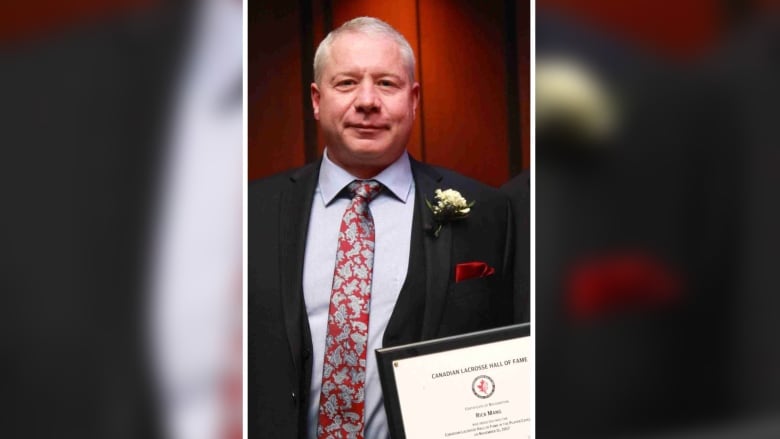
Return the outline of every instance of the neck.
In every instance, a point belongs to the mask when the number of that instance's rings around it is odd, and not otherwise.
[[[359,179],[371,179],[375,177],[399,159],[403,153],[386,164],[380,165],[370,165],[365,163],[361,163],[356,165],[349,165],[340,160],[326,149],[325,153],[330,161],[353,176]]]
[[[356,177],[363,180],[371,179],[375,177],[385,169],[388,167],[386,165],[385,167],[369,168],[362,167],[356,168],[343,167],[347,172]]]

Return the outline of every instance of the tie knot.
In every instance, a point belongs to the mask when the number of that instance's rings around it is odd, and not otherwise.
[[[358,197],[362,198],[370,202],[381,190],[382,186],[377,180],[355,180],[348,185],[348,188],[353,198]]]

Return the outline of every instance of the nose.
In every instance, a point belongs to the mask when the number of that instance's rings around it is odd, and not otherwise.
[[[355,101],[355,107],[358,112],[369,114],[369,113],[378,111],[380,107],[379,96],[374,84],[370,83],[362,83],[358,91]]]

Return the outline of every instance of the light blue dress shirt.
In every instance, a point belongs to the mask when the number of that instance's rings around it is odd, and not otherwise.
[[[382,348],[382,339],[407,273],[409,259],[411,232],[415,198],[414,181],[408,156],[405,152],[399,159],[373,178],[384,185],[383,190],[369,205],[375,224],[375,248],[370,307],[365,397],[366,403],[364,438],[387,439],[389,435],[374,349]],[[303,274],[303,292],[312,337],[313,353],[312,379],[308,404],[308,438],[316,439],[324,351],[329,307],[339,230],[342,217],[350,202],[349,197],[337,197],[342,189],[356,178],[329,160],[326,149],[321,165],[318,183],[313,200],[306,245]]]

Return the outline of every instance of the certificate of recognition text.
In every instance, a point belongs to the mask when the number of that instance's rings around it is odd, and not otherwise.
[[[395,360],[392,365],[403,421],[404,434],[407,439],[472,438],[503,439],[525,439],[531,437],[531,417],[532,399],[531,388],[532,354],[530,337],[521,337]]]

